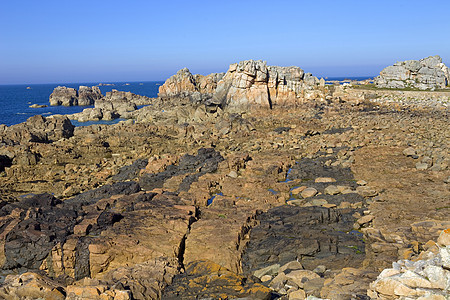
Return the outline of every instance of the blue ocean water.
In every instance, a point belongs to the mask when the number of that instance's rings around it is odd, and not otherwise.
[[[60,86],[65,86],[78,89],[79,85],[90,86],[98,85],[98,83],[69,83],[65,84],[44,84],[22,85],[0,85],[0,124],[4,124],[8,126],[20,123],[25,121],[31,116],[40,114],[46,116],[56,114],[71,114],[80,112],[84,109],[91,106],[75,106],[71,107],[57,106],[50,106],[43,108],[30,108],[30,104],[49,105],[49,97],[55,87]],[[153,81],[149,82],[113,82],[112,85],[104,85],[99,87],[103,95],[113,89],[121,91],[128,91],[137,94],[147,96],[152,98],[157,96],[159,86],[165,82],[162,81]],[[77,126],[90,124],[84,123],[72,122]]]
[[[44,84],[22,85],[0,85],[0,124],[4,124],[8,126],[20,123],[25,121],[31,116],[40,114],[46,116],[56,114],[71,114],[80,112],[84,109],[93,106],[75,106],[71,107],[57,106],[50,106],[43,108],[30,108],[30,104],[49,105],[49,97],[55,87],[60,86],[65,86],[78,89],[79,85],[90,86],[98,85],[98,83],[68,83],[66,84]],[[157,96],[159,86],[165,82],[162,81],[151,81],[147,82],[114,82],[109,85],[103,85],[99,87],[103,95],[113,89],[121,91],[128,91],[137,94],[147,96],[152,98]],[[84,126],[96,123],[112,124],[118,121],[117,119],[112,121],[88,122],[79,123],[81,122],[72,121],[75,126]],[[342,80],[346,79],[363,80],[372,77],[329,77],[325,80]]]

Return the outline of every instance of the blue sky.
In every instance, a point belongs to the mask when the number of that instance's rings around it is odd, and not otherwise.
[[[194,73],[207,74],[213,72],[226,72],[229,64],[247,59],[263,59],[270,65],[290,66],[295,65],[317,76],[375,76],[386,66],[400,60],[417,59],[438,54],[450,65],[450,20],[450,1],[296,1],[233,0],[223,1],[127,1],[79,0],[75,1],[31,0],[5,0],[0,3],[0,84],[129,81],[141,81],[164,80],[181,68],[187,67]]]

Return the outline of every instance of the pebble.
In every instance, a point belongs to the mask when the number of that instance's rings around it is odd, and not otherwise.
[[[417,155],[416,154],[416,150],[414,148],[410,147],[405,149],[404,148],[403,153],[404,155],[409,157]]]
[[[261,278],[265,275],[273,275],[277,274],[279,269],[280,269],[280,265],[279,264],[276,264],[254,271],[253,275],[256,277]]]
[[[301,290],[296,290],[298,291],[295,291],[291,293],[289,293],[289,300],[304,300],[306,298],[306,294],[305,291]]]
[[[328,186],[324,189],[324,193],[327,194],[331,195],[335,195],[340,193],[340,191],[338,187],[334,185],[330,185]]]
[[[301,196],[304,198],[307,198],[315,196],[318,192],[315,188],[309,187],[305,189],[301,192]]]
[[[307,187],[305,186],[299,186],[301,187],[297,187],[291,190],[292,195],[297,195],[304,191]]]
[[[363,225],[368,223],[372,221],[374,218],[374,216],[372,215],[366,215],[357,220],[357,222],[359,225]]]
[[[336,179],[329,177],[319,177],[315,179],[315,183],[329,183],[336,182]]]
[[[227,176],[228,176],[232,178],[237,178],[238,176],[237,172],[233,170],[229,172]]]
[[[314,199],[308,202],[313,206],[323,206],[327,204],[328,204],[327,200],[323,199]]]
[[[415,166],[417,170],[424,170],[428,169],[428,165],[427,163],[419,162],[415,164]]]
[[[378,194],[376,190],[368,186],[359,186],[356,188],[356,192],[362,196],[365,197],[373,197],[377,195]]]

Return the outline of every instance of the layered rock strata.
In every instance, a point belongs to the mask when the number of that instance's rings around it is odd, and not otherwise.
[[[379,76],[376,77],[374,81],[377,87],[384,88],[402,89],[407,88],[413,88],[421,90],[428,90],[443,89],[449,84],[450,80],[449,69],[446,65],[442,63],[442,58],[438,56],[432,56],[419,60],[410,60],[396,63],[392,66],[387,67],[381,71]]]

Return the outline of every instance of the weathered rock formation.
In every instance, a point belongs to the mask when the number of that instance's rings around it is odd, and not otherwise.
[[[190,97],[193,93],[198,92],[201,94],[211,94],[216,90],[217,84],[223,77],[225,73],[213,73],[206,76],[200,75],[198,74],[194,75],[190,72],[188,68],[183,68],[174,75],[168,79],[167,79],[165,83],[159,87],[159,97],[165,98],[168,97]]]
[[[376,77],[374,81],[377,87],[382,88],[392,88],[396,89],[413,88],[423,90],[432,90],[445,88],[450,82],[449,68],[443,63],[441,57],[437,56],[432,56],[419,60],[410,60],[396,63],[392,66],[387,67],[381,71],[379,76]]]
[[[94,108],[89,108],[85,109],[80,113],[69,115],[69,118],[83,122],[84,121],[95,120],[111,120],[119,118],[131,118],[132,116],[131,112],[133,112],[137,109],[137,105],[144,105],[151,104],[153,100],[148,97],[135,94],[130,92],[118,91],[114,89],[110,92],[107,92],[105,96],[99,99],[96,99],[94,103]]]
[[[192,105],[191,97],[159,99],[146,108],[149,120],[77,127],[64,138],[52,137],[53,129],[31,142],[28,133],[40,126],[47,128],[39,119],[13,128],[0,127],[0,238],[0,299],[120,299],[265,298],[300,299],[313,296],[335,300],[353,299],[366,300],[370,283],[394,261],[407,259],[399,276],[403,280],[411,271],[419,275],[421,270],[408,269],[418,259],[429,259],[420,253],[433,247],[427,240],[435,240],[443,229],[448,228],[449,196],[448,109],[446,92],[401,92],[402,101],[395,101],[398,91],[375,91],[368,89],[366,95],[376,93],[377,98],[371,96],[357,105],[336,94],[324,101],[310,101],[287,107],[277,106],[272,110],[255,108],[242,115],[219,109],[214,113],[207,112],[205,105]],[[416,94],[427,98],[422,103],[435,103],[426,108],[416,105]]]
[[[44,117],[40,115],[37,115],[29,118],[26,122],[10,126],[0,125],[0,144],[13,145],[22,144],[32,142],[46,143],[73,136],[74,131],[74,127],[66,116],[55,115],[55,116]]]
[[[309,73],[305,74],[303,70],[298,67],[289,67],[267,66],[266,62],[260,61],[248,60],[230,65],[229,70],[224,74],[211,74],[207,76],[193,75],[186,68],[179,71],[162,85],[159,90],[159,97],[184,97],[189,96],[194,99],[202,100],[208,104],[218,105],[223,107],[228,106],[246,106],[256,104],[261,106],[270,107],[274,104],[295,103],[303,99],[307,99],[312,96],[308,94],[319,84],[319,80]]]
[[[90,87],[84,86],[80,86],[78,92],[76,89],[63,86],[57,86],[49,97],[50,105],[55,106],[61,105],[66,106],[75,106],[79,105],[83,106],[90,105],[94,105],[95,101],[103,97],[100,90],[97,86]]]
[[[78,95],[78,105],[83,106],[92,105],[98,100],[102,98],[102,95],[100,90],[99,87],[95,86],[91,87],[84,86],[80,86],[79,88]]]
[[[368,294],[372,299],[380,300],[395,299],[431,299],[444,300],[448,299],[450,292],[450,229],[447,229],[441,233],[437,243],[430,241],[427,244],[428,250],[420,254],[420,259],[414,260],[401,260],[393,263],[391,268],[383,270],[376,280],[370,286]]]

